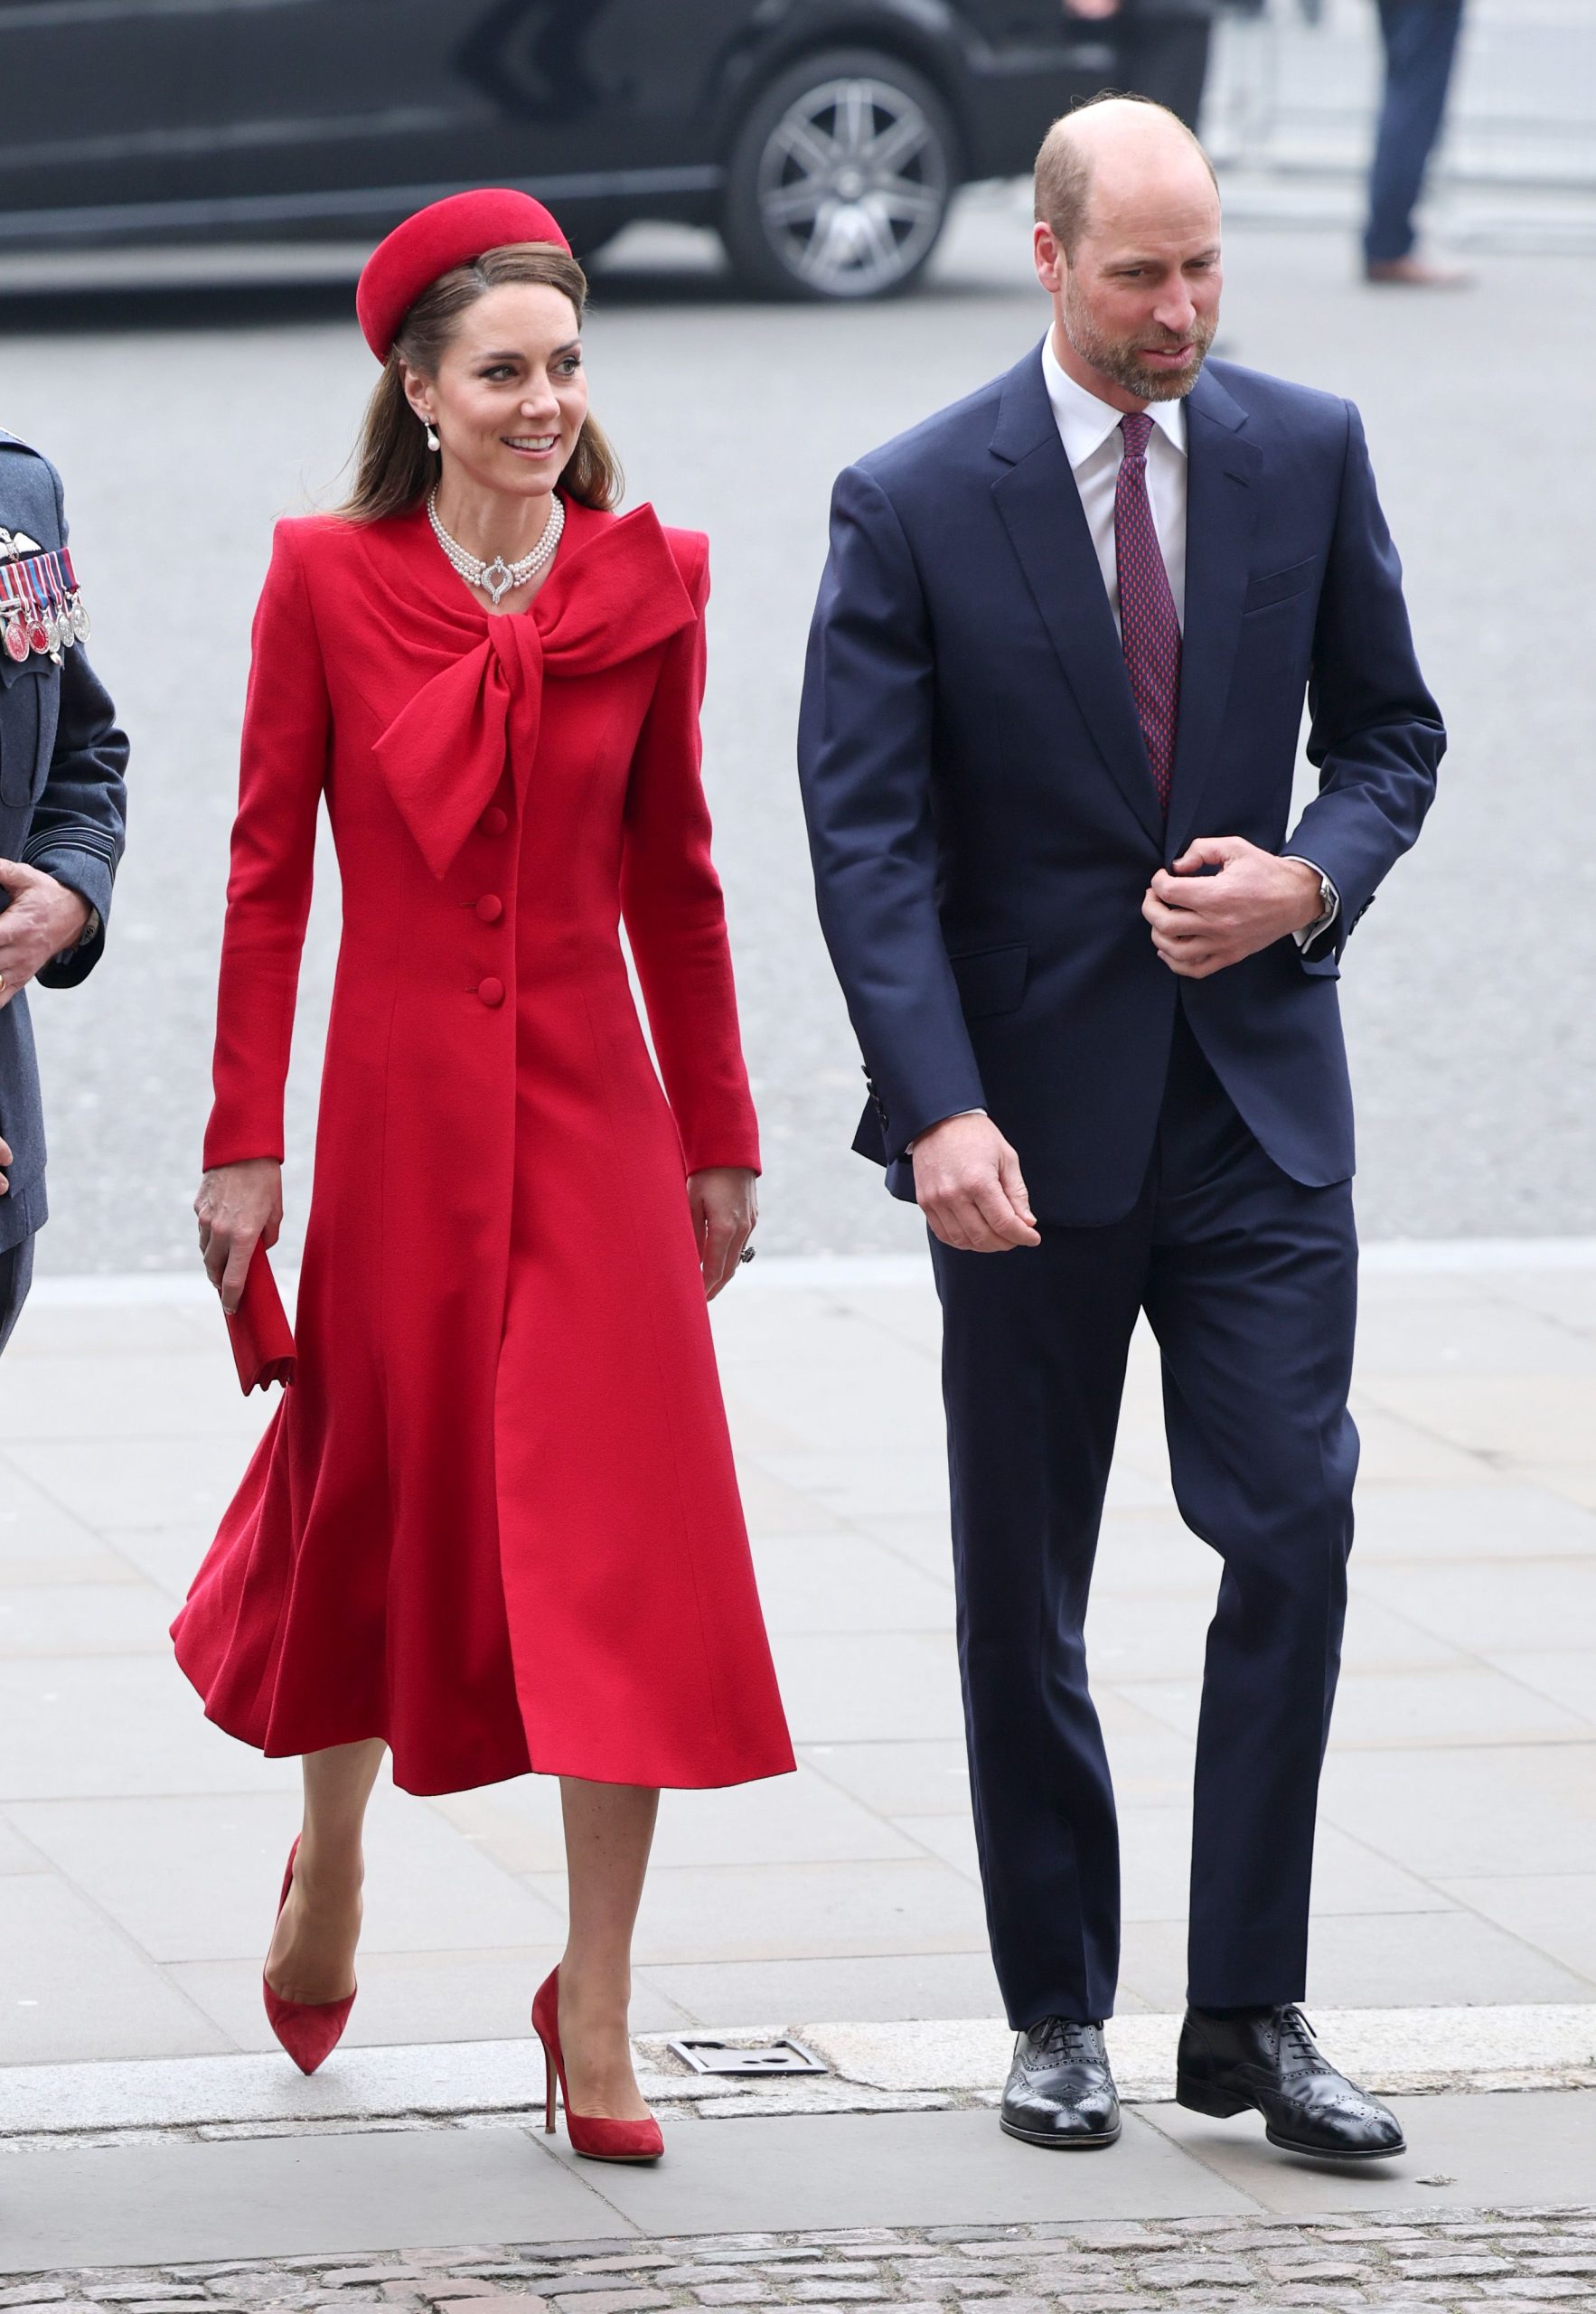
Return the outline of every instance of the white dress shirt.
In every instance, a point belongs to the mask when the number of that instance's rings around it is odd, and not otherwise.
[[[1125,447],[1121,421],[1123,414],[1075,381],[1058,362],[1050,331],[1041,350],[1045,381],[1063,447],[1075,481],[1116,624],[1120,626],[1115,516],[1118,475]],[[1148,404],[1146,414],[1154,421],[1146,453],[1146,482],[1150,506],[1180,628],[1184,634],[1188,468],[1186,402],[1183,398]],[[1292,935],[1300,948],[1307,949],[1339,913],[1339,899],[1330,886],[1323,916],[1313,925]]]
[[[1117,626],[1120,619],[1114,510],[1118,478],[1125,445],[1120,424],[1123,414],[1075,381],[1058,362],[1050,332],[1041,353],[1046,383],[1063,446],[1075,480]],[[1146,479],[1150,505],[1179,624],[1184,632],[1188,486],[1187,414],[1184,398],[1149,404],[1147,414],[1154,422],[1146,455]]]

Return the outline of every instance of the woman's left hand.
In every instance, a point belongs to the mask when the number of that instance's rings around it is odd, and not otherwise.
[[[757,1221],[756,1176],[747,1169],[714,1168],[688,1175],[687,1189],[707,1298],[712,1301],[732,1278]]]

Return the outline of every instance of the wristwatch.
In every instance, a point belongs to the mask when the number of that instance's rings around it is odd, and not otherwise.
[[[1305,947],[1333,922],[1340,908],[1340,896],[1337,887],[1328,874],[1314,861],[1300,854],[1284,854],[1284,859],[1310,867],[1319,878],[1320,912],[1307,927],[1301,927],[1292,936]]]
[[[1319,915],[1307,928],[1308,936],[1311,938],[1328,927],[1334,919],[1339,908],[1339,896],[1336,887],[1329,877],[1321,869],[1319,872],[1320,908]],[[1304,862],[1311,867],[1316,863]]]

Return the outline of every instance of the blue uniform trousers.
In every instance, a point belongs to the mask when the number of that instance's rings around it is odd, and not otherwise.
[[[14,1246],[0,1252],[0,1352],[4,1351],[15,1324],[31,1284],[34,1240],[30,1234]]]
[[[1090,2021],[1112,2013],[1119,1960],[1118,1837],[1108,1764],[1089,1688],[1083,1628],[1131,1337],[1142,1308],[1160,1345],[1173,1489],[1184,1520],[1224,1562],[1208,1637],[1196,1773],[1188,1962],[1189,1998],[1216,2008],[1302,1998],[1317,1790],[1339,1661],[1358,1439],[1347,1408],[1356,1307],[1357,1247],[1349,1183],[1304,1189],[1263,1153],[1179,1015],[1154,1156],[1131,1212],[1106,1228],[1041,1227],[1041,1246],[990,1256],[932,1246],[943,1308],[958,1624],[975,1823],[994,1962],[1011,2022],[1018,2029],[1052,2013]]]
[[[1385,89],[1370,176],[1368,221],[1365,240],[1366,257],[1374,262],[1407,257],[1416,241],[1413,217],[1430,156],[1440,132],[1461,24],[1464,0],[1378,0],[1385,61]]]

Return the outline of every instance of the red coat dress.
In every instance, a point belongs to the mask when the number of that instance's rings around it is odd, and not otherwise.
[[[214,1721],[273,1756],[381,1736],[402,1786],[437,1794],[535,1770],[641,1785],[708,1786],[783,1773],[793,1765],[751,1568],[683,1182],[690,1170],[758,1164],[721,903],[698,769],[707,544],[640,508],[617,519],[573,505],[551,575],[524,613],[492,616],[449,569],[422,511],[366,527],[324,517],[281,523],[256,623],[223,953],[208,1165],[283,1152],[282,1101],[320,798],[325,795],[342,872],[343,933],[325,1055],[315,1177],[296,1314],[299,1365],[173,1629],[179,1660]],[[618,932],[624,917],[647,1006],[663,1091],[634,1005]]]

